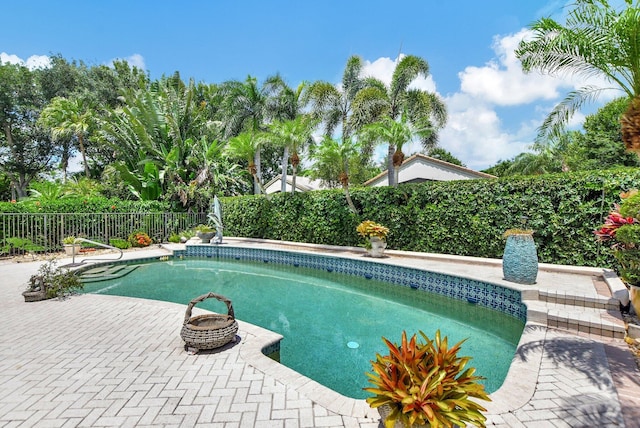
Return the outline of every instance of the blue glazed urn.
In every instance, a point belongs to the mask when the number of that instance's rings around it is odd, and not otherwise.
[[[504,279],[508,281],[523,284],[535,284],[538,270],[538,260],[536,247],[532,235],[527,233],[508,235],[503,257],[503,271]]]

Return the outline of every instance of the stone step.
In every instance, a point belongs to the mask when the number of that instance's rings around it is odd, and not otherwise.
[[[573,332],[587,333],[593,335],[612,338],[624,338],[625,334],[625,325],[620,313],[619,305],[614,309],[610,309],[584,306],[572,304],[562,304],[553,302],[538,300],[523,300],[528,308],[528,320],[544,324],[550,327]]]
[[[138,265],[132,265],[120,264],[118,265],[106,265],[86,270],[80,274],[80,280],[84,283],[96,282],[114,279],[118,279],[127,275],[138,267]]]
[[[618,299],[611,297],[596,295],[582,295],[578,294],[553,291],[548,291],[540,290],[539,293],[538,300],[554,304],[601,309],[608,310],[620,310],[620,303]]]

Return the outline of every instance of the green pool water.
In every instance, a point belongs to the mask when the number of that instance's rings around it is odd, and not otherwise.
[[[473,356],[471,364],[485,380],[485,387],[490,392],[497,390],[504,380],[525,324],[513,317],[468,303],[413,289],[352,276],[311,269],[250,262],[187,259],[145,264],[121,279],[85,284],[85,292],[153,299],[185,304],[195,297],[210,291],[226,296],[232,300],[236,318],[279,333],[283,336],[280,353],[281,363],[334,390],[352,398],[363,398],[368,395],[361,389],[369,384],[364,373],[370,371],[370,361],[375,355],[386,351],[382,335],[397,343],[404,329],[410,335],[422,330],[431,338],[438,328],[453,343],[468,337],[459,354]],[[224,303],[209,299],[197,305],[205,309],[226,313]]]

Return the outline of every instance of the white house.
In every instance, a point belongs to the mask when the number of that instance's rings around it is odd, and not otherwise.
[[[317,190],[326,189],[327,187],[323,185],[321,180],[316,180],[301,176],[296,176],[296,192],[305,192],[313,190]],[[281,175],[278,175],[268,182],[264,187],[267,194],[277,193],[281,191]],[[293,185],[293,176],[287,174],[286,181],[286,191],[290,193]]]
[[[421,154],[416,154],[405,159],[399,170],[398,183],[417,183],[427,181],[446,181],[489,178],[496,178],[495,176],[466,168]],[[388,171],[385,171],[364,183],[365,186],[388,186]]]

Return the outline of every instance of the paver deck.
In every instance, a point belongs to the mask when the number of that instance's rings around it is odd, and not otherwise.
[[[178,334],[184,317],[185,305],[139,299],[100,295],[78,295],[68,299],[25,303],[20,295],[30,275],[37,270],[39,263],[19,263],[0,262],[0,427],[91,427],[95,426],[214,427],[379,427],[379,417],[364,401],[346,398],[261,355],[261,347],[279,337],[274,333],[240,321],[239,341],[219,351],[188,355]],[[523,290],[540,322],[528,322],[505,384],[491,396],[493,400],[488,406],[488,427],[640,427],[640,375],[626,345],[620,339],[603,337],[604,326],[595,334],[565,329],[548,327],[568,297],[597,302],[601,297],[591,271],[559,270],[541,270],[535,290],[528,286]],[[407,253],[394,252],[383,261],[500,281],[501,269],[495,262],[477,263],[470,259],[434,257],[426,258]],[[318,247],[306,247],[306,251],[321,251],[361,258],[361,250]],[[128,254],[124,257],[152,257],[166,255],[166,250],[156,249]],[[279,247],[278,243],[235,240],[235,244]],[[597,308],[584,308],[598,318]]]

